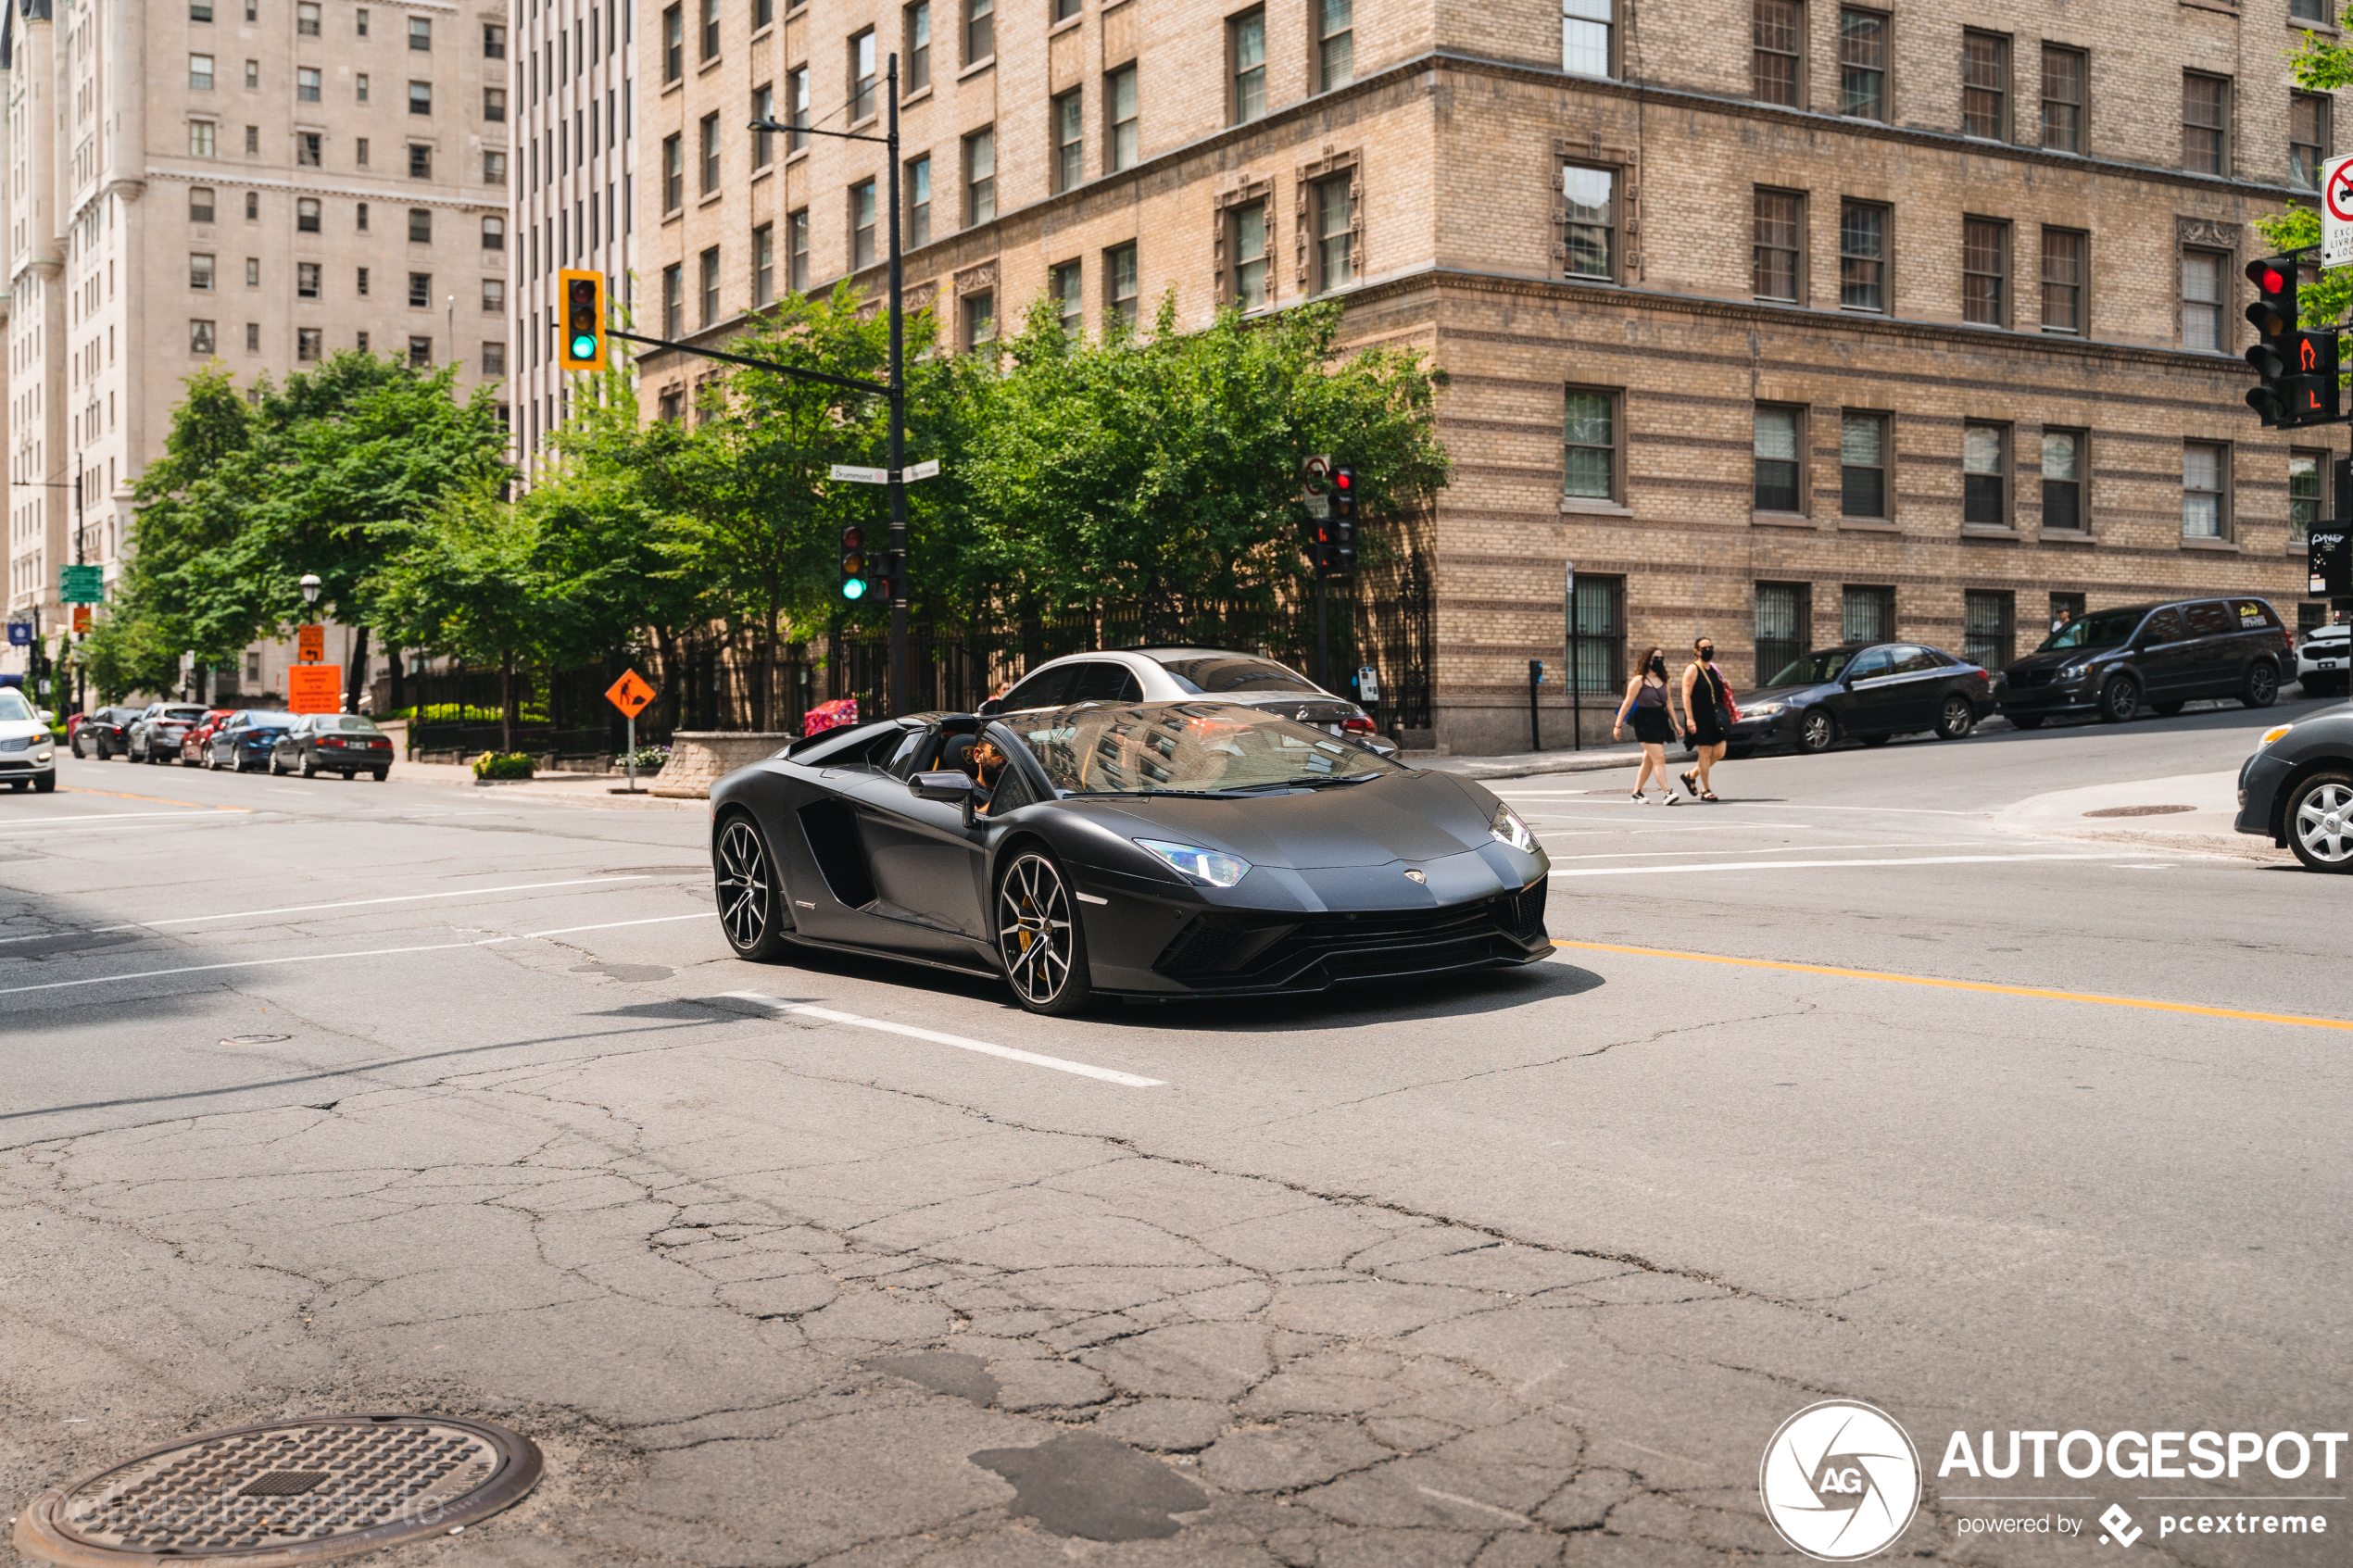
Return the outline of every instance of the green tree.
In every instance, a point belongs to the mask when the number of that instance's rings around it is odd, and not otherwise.
[[[2353,84],[2353,46],[2306,30],[2289,58],[2290,77],[2296,86],[2309,92],[2334,92]],[[2304,284],[2298,295],[2299,314],[2305,326],[2321,327],[2339,323],[2353,305],[2353,266],[2321,273],[2318,282]],[[2256,218],[2252,225],[2277,253],[2320,245],[2321,219],[2317,207],[2292,207],[2281,212]],[[2353,6],[2346,14],[2353,18]]]
[[[537,509],[505,505],[493,485],[480,483],[445,501],[427,525],[411,531],[400,554],[376,574],[369,588],[378,622],[399,641],[500,671],[501,751],[512,752],[517,714],[516,669],[538,661],[555,646],[565,620],[566,581],[547,572],[542,552],[544,536]]]

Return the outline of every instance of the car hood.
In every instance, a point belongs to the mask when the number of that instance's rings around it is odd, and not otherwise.
[[[1767,701],[1780,701],[1796,703],[1813,700],[1842,689],[1836,683],[1812,684],[1769,686],[1735,694],[1735,704],[1743,709]]]
[[[1128,839],[1155,838],[1228,851],[1255,864],[1301,870],[1432,860],[1485,847],[1496,803],[1482,788],[1442,773],[1411,771],[1359,784],[1242,798],[1076,797],[1063,803]]]
[[[35,721],[19,720],[0,721],[0,740],[10,740],[46,735],[50,734],[48,727]]]
[[[2064,649],[2035,653],[2015,661],[2005,668],[2005,676],[2032,671],[2054,669],[2080,661],[2123,654],[2126,650],[2121,645],[2108,647],[2087,649]]]

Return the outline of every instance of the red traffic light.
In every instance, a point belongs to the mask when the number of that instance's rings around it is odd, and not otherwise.
[[[1331,483],[1337,491],[1345,492],[1353,489],[1353,471],[1345,467],[1334,470],[1331,477]]]
[[[855,550],[862,547],[863,538],[862,528],[852,525],[843,529],[841,535],[841,544],[844,550]]]
[[[2245,276],[2265,294],[2277,294],[2290,287],[2292,282],[2291,276],[2272,260],[2259,259],[2248,263],[2245,270]]]

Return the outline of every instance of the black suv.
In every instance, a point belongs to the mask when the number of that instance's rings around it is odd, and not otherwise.
[[[2057,713],[2095,714],[2102,721],[2118,722],[2133,718],[2144,701],[2160,716],[2173,715],[2193,698],[2234,696],[2246,708],[2266,708],[2275,702],[2282,681],[2295,667],[2290,636],[2273,607],[2260,597],[2236,596],[2095,610],[2058,628],[2035,653],[2008,666],[1994,694],[1998,711],[2019,728],[2032,730]]]

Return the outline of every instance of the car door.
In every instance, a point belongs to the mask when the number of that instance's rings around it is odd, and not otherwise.
[[[2153,701],[2183,699],[2196,684],[2197,658],[2194,639],[2181,607],[2167,606],[2152,611],[2134,638],[2133,660],[2140,674],[2144,696]]]
[[[1890,648],[1882,646],[1865,649],[1851,661],[1842,679],[1843,692],[1829,702],[1843,733],[1853,735],[1888,734],[1895,728],[1894,716],[1900,707]]]
[[[1938,706],[1944,688],[1946,671],[1934,652],[1918,645],[1898,645],[1890,648],[1891,672],[1887,685],[1889,721],[1893,733],[1908,733],[1931,728],[1936,721]]]
[[[875,937],[908,951],[943,957],[970,958],[969,942],[986,939],[978,879],[983,859],[983,823],[966,826],[962,808],[916,798],[907,781],[938,756],[939,734],[933,730],[920,746],[895,759],[896,766],[845,784],[842,793],[854,803],[860,834],[877,899],[869,909],[890,928],[874,933]]]
[[[2202,600],[2183,607],[2190,645],[2190,667],[2183,688],[2175,694],[2178,697],[2198,697],[2228,695],[2237,686],[2237,637],[2233,617],[2221,600]]]
[[[2225,608],[2231,625],[2231,695],[2238,695],[2248,669],[2258,658],[2268,658],[2279,670],[2282,683],[2296,677],[2296,664],[2286,646],[2285,628],[2266,600],[2240,596],[2226,601]]]

